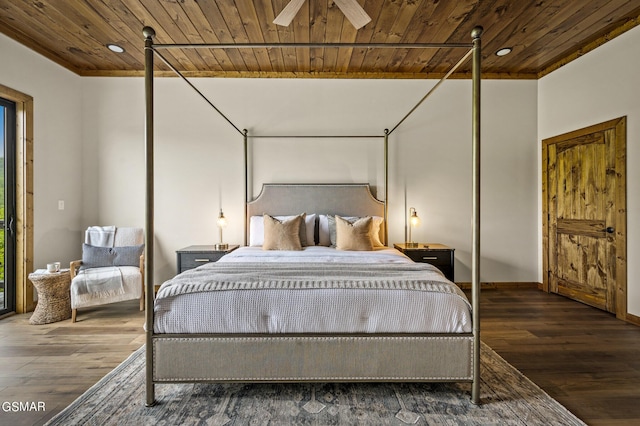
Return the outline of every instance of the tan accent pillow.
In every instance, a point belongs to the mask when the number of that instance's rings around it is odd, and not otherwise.
[[[352,223],[345,219],[336,215],[336,248],[340,250],[365,251],[369,251],[373,250],[373,246],[370,234],[371,231],[372,217],[364,217]]]
[[[264,225],[264,237],[263,250],[302,250],[300,235],[301,224],[303,220],[302,214],[293,218],[281,221],[269,215],[263,215]]]
[[[372,220],[370,235],[372,240],[373,247],[385,247],[380,238],[382,225],[384,221],[384,218],[379,216],[371,216]],[[336,247],[336,223],[335,216],[331,215],[325,215],[327,222],[328,230],[329,246]],[[361,217],[340,216],[344,219],[352,223],[361,218]],[[320,232],[323,232],[322,227],[322,219],[320,219]]]

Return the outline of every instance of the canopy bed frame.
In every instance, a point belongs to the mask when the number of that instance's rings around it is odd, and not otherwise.
[[[155,405],[155,384],[185,382],[216,382],[373,381],[448,381],[471,382],[471,402],[480,403],[480,169],[480,129],[481,27],[472,29],[472,43],[360,44],[299,44],[154,44],[155,30],[147,26],[142,31],[145,38],[146,162],[145,273],[146,277],[146,405]],[[359,200],[355,202],[357,214],[383,215],[385,223],[383,241],[387,244],[388,157],[388,138],[467,58],[472,57],[472,288],[472,332],[456,334],[335,334],[329,335],[253,334],[245,335],[215,334],[161,334],[154,331],[154,60],[155,54],[190,86],[242,136],[244,142],[245,170],[245,221],[256,212],[270,214],[297,213],[317,207],[318,199],[328,213],[343,214],[345,198],[352,199],[357,191]],[[164,49],[206,48],[213,49],[306,48],[311,47],[417,48],[422,49],[454,48],[467,49],[466,53],[438,83],[391,129],[384,129],[383,135],[294,136],[250,135],[232,122],[159,52]],[[384,202],[376,201],[370,194],[368,185],[275,185],[253,203],[249,198],[247,142],[249,138],[263,138],[267,137],[362,138],[380,138],[384,140]],[[286,213],[282,211],[282,202],[287,202]],[[337,197],[335,191],[347,191]]]

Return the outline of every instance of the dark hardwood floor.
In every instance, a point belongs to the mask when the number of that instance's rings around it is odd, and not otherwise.
[[[503,357],[589,425],[640,425],[640,327],[621,322],[611,315],[559,296],[547,294],[534,289],[492,290],[482,291],[482,339]],[[61,410],[144,343],[143,329],[144,315],[137,310],[137,301],[133,301],[79,311],[79,323],[72,324],[70,320],[37,327],[28,323],[29,315],[18,315],[0,320],[0,403],[8,401],[43,401],[47,411],[9,414],[0,408],[0,425],[26,425],[41,424]]]
[[[516,290],[488,290],[481,293],[481,339],[534,382],[589,425],[640,425],[640,327],[617,320],[615,316],[554,294],[548,294],[535,289],[520,289]]]

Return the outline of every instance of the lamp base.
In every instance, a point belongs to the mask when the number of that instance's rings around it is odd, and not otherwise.
[[[214,247],[217,250],[227,250],[229,247],[229,245],[225,243],[218,243],[220,244],[215,244]]]
[[[405,245],[406,248],[417,248],[419,247],[419,243],[413,242],[406,242]]]

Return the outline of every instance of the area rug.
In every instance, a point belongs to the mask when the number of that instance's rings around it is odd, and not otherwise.
[[[47,425],[323,425],[528,425],[585,425],[581,421],[483,343],[481,353],[481,406],[470,403],[470,383],[335,383],[273,384],[168,384],[156,385],[157,406],[145,408],[145,364],[144,347],[137,351],[50,421]]]

